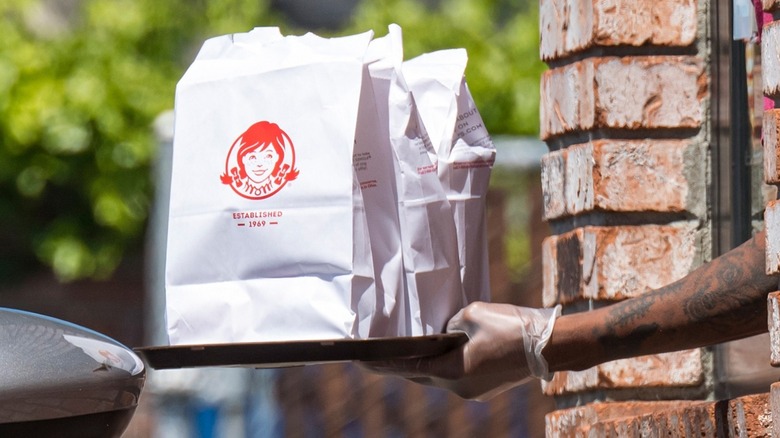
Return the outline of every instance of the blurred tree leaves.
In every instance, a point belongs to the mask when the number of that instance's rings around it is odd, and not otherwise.
[[[50,1],[10,0],[0,5],[0,131],[0,214],[4,219],[0,236],[3,252],[0,274],[6,280],[33,268],[38,261],[46,263],[63,281],[85,277],[101,278],[111,274],[127,251],[140,248],[153,193],[149,169],[156,153],[151,124],[162,111],[172,108],[175,85],[202,40],[210,35],[272,23],[274,17],[261,0],[193,1],[119,0]]]
[[[538,131],[539,78],[545,67],[539,59],[537,2],[522,2],[502,0],[450,0],[446,1],[394,0],[364,1],[355,13],[351,31],[356,32],[370,28],[378,35],[384,35],[388,24],[395,22],[403,29],[405,58],[408,59],[430,51],[461,47],[467,50],[469,58],[466,74],[469,86],[490,134],[509,134],[536,135]]]
[[[0,244],[3,248],[0,264],[0,281],[7,281],[35,269],[41,261],[50,267],[61,280],[108,277],[128,252],[140,250],[153,194],[150,169],[156,153],[151,124],[160,113],[173,107],[174,87],[205,38],[266,25],[279,25],[286,34],[305,31],[284,23],[283,17],[262,0],[5,0],[0,6],[0,198]],[[522,2],[456,0],[445,2],[406,0],[362,1],[342,34],[373,30],[384,36],[388,24],[395,22],[403,27],[407,59],[427,51],[456,47],[467,48],[470,60],[467,72],[470,87],[492,134],[535,134],[538,126],[538,77],[543,67],[539,61],[535,5]]]

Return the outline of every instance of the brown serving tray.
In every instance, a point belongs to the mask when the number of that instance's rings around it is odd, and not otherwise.
[[[170,369],[221,366],[264,368],[273,368],[297,366],[322,363],[357,361],[376,361],[415,358],[438,355],[463,345],[468,339],[465,333],[449,333],[423,336],[362,339],[336,339],[330,340],[266,342],[139,347],[134,349],[152,369]]]

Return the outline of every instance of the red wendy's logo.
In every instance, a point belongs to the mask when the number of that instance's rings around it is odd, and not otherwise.
[[[289,136],[275,124],[266,121],[262,121],[252,125],[234,141],[227,155],[225,166],[225,171],[220,177],[222,184],[229,185],[239,195],[248,199],[260,200],[272,196],[282,189],[287,182],[295,179],[299,173],[295,166],[295,152],[293,144]]]

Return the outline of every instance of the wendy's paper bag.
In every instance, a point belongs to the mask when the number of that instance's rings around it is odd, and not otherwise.
[[[177,85],[168,244],[166,268],[166,316],[170,344],[190,344],[364,337],[371,319],[363,313],[374,308],[375,293],[367,226],[360,189],[353,171],[353,151],[363,71],[363,57],[372,33],[327,40],[313,35],[282,37],[276,30],[259,30],[210,39]]]

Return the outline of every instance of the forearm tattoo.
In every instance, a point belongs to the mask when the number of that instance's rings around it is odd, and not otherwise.
[[[684,348],[726,341],[766,330],[766,294],[777,289],[777,279],[764,273],[764,248],[760,241],[756,238],[693,272],[679,281],[635,298],[623,301],[608,308],[604,325],[594,330],[594,335],[605,350],[618,357],[627,357],[647,353],[647,343]],[[686,336],[677,336],[681,332]],[[649,348],[654,351],[661,348]]]
[[[662,289],[653,294],[648,294],[624,301],[618,305],[612,306],[607,316],[604,333],[596,334],[601,345],[621,357],[639,355],[645,341],[650,337],[656,335],[660,327],[657,322],[643,323],[637,323],[648,316],[651,309],[662,296],[669,294],[670,290]],[[628,329],[627,333],[621,335],[617,333],[624,333]]]
[[[729,333],[736,325],[766,324],[766,294],[777,289],[777,279],[766,275],[764,269],[763,251],[759,260],[754,257],[756,253],[746,253],[743,247],[742,256],[736,257],[730,253],[707,266],[693,292],[684,302],[683,309],[686,317],[693,323],[697,323],[720,333]]]

